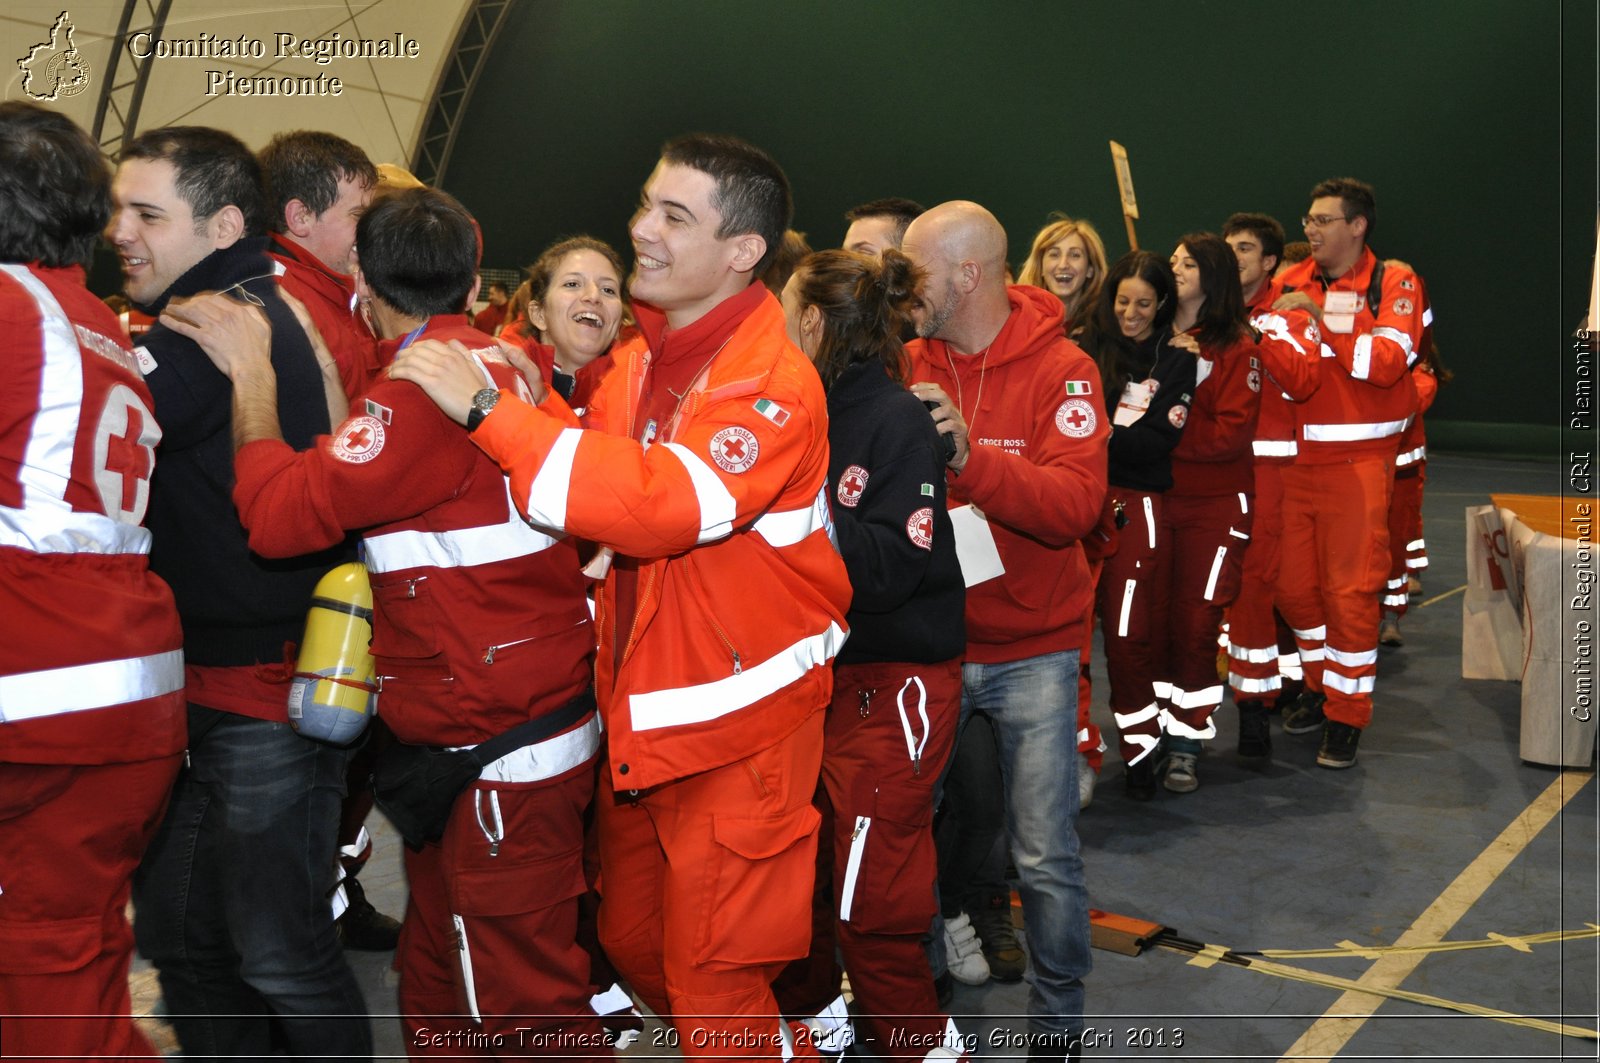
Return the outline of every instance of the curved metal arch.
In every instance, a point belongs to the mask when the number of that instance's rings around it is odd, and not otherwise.
[[[173,0],[125,0],[96,108],[92,134],[103,152],[114,162],[118,160],[123,149],[136,134],[138,118],[149,76],[151,59],[135,57],[128,48],[128,39],[135,34],[149,32],[152,42],[159,41]],[[132,68],[132,75],[120,82],[117,77],[124,51]],[[130,30],[138,16],[140,28]]]
[[[457,135],[487,58],[510,10],[512,0],[473,0],[463,19],[455,42],[441,70],[411,163],[411,170],[424,184],[436,186],[442,181],[450,163]]]

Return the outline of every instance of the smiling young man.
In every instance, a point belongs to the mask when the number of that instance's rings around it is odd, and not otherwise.
[[[507,391],[487,389],[458,349],[421,341],[397,357],[392,375],[418,382],[510,475],[515,504],[531,521],[600,543],[594,571],[610,568],[597,593],[599,636],[596,684],[610,747],[598,803],[603,892],[599,917],[601,942],[618,969],[649,1007],[672,1019],[686,1057],[783,1057],[808,1050],[781,1020],[769,985],[785,964],[807,952],[819,816],[813,806],[834,657],[843,641],[850,586],[832,537],[826,490],[827,456],[825,398],[815,370],[788,338],[781,304],[756,279],[778,245],[792,212],[787,178],[767,154],[731,136],[691,135],[668,142],[645,187],[630,229],[637,260],[630,288],[642,336],[616,352],[617,367],[602,381],[580,430],[554,390],[542,387],[535,406]]]
[[[155,964],[173,1024],[187,1055],[269,1055],[277,1023],[293,1054],[369,1056],[372,1040],[360,990],[338,944],[329,897],[336,883],[335,837],[349,751],[299,736],[288,724],[285,646],[300,641],[314,586],[325,572],[350,556],[343,548],[271,563],[251,553],[233,503],[230,383],[192,341],[158,322],[135,349],[165,435],[150,493],[151,568],[172,586],[184,633],[190,750],[165,818],[135,881],[136,933],[141,952]],[[285,411],[282,435],[301,450],[331,427],[323,372],[295,316],[280,298],[267,246],[259,166],[247,148],[227,132],[201,127],[168,127],[143,134],[126,147],[113,185],[114,215],[106,235],[123,260],[126,293],[142,311],[157,315],[176,297],[223,290],[260,306],[272,324],[271,354]]]
[[[1313,254],[1278,278],[1286,293],[1273,304],[1276,311],[1301,308],[1319,315],[1322,353],[1321,380],[1316,392],[1297,407],[1295,462],[1283,470],[1284,497],[1283,550],[1278,579],[1278,607],[1294,631],[1304,667],[1307,690],[1283,724],[1286,734],[1323,733],[1316,763],[1331,770],[1353,767],[1361,734],[1370,721],[1376,672],[1379,617],[1375,604],[1389,571],[1387,518],[1399,440],[1417,405],[1410,369],[1418,355],[1425,309],[1416,275],[1399,265],[1384,268],[1367,245],[1377,221],[1373,190],[1363,182],[1343,177],[1317,184],[1303,225]]]

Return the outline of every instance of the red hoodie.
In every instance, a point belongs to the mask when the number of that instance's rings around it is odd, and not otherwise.
[[[360,316],[354,312],[354,290],[352,277],[334,271],[309,251],[282,233],[273,233],[269,255],[281,268],[278,279],[279,287],[303,303],[338,366],[343,390],[352,402],[373,383],[379,368],[376,351],[377,341]]]
[[[958,356],[941,340],[918,340],[908,346],[913,380],[936,383],[958,402],[971,432],[972,452],[961,474],[949,479],[949,505],[975,504],[988,519],[1005,571],[1003,575],[969,588],[967,596],[968,660],[985,664],[1012,661],[1077,647],[1081,642],[1081,627],[1093,590],[1079,540],[1095,528],[1106,494],[1108,421],[1105,416],[1100,375],[1092,359],[1063,335],[1062,304],[1051,293],[1031,286],[1009,286],[1011,314],[986,353]]]

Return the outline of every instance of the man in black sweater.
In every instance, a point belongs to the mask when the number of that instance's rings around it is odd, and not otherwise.
[[[190,752],[162,824],[135,881],[136,935],[141,952],[156,965],[168,1011],[186,1055],[202,1057],[270,1055],[275,1016],[291,1056],[370,1057],[371,1035],[360,990],[338,944],[329,897],[336,885],[335,834],[349,751],[301,737],[288,724],[286,647],[298,643],[315,583],[329,568],[351,557],[347,549],[270,563],[250,553],[231,499],[233,460],[230,384],[193,342],[157,323],[135,350],[164,432],[150,494],[151,568],[172,586],[184,631]],[[343,413],[335,369],[324,370],[290,308],[279,299],[266,244],[260,171],[251,152],[230,134],[202,127],[170,127],[143,134],[125,149],[114,185],[114,216],[106,235],[122,259],[126,295],[152,316],[201,291],[226,291],[262,307],[271,323],[283,433],[300,449],[331,428],[330,401]]]

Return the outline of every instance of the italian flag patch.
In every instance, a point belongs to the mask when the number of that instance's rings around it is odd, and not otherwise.
[[[754,409],[764,417],[781,428],[790,417],[789,412],[771,400],[763,398],[754,402]]]
[[[1080,396],[1092,394],[1092,388],[1089,381],[1079,380],[1069,380],[1065,382],[1065,391],[1068,396]]]

